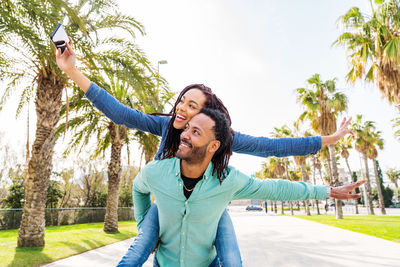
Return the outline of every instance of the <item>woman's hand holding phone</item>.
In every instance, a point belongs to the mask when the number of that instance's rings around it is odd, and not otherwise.
[[[57,48],[56,59],[57,64],[61,70],[65,72],[68,76],[70,72],[74,71],[76,62],[76,55],[72,48],[72,40],[70,37],[68,43],[66,43],[66,49],[62,53],[61,48]]]
[[[59,68],[67,74],[85,93],[89,88],[91,84],[91,81],[78,70],[75,65],[76,65],[76,55],[73,49],[72,50],[72,45],[73,43],[71,38],[69,38],[69,42],[67,43],[66,44],[66,48],[63,53],[59,47],[57,50],[56,57],[56,61]]]

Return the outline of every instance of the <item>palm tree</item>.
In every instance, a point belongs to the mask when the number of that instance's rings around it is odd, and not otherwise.
[[[274,131],[271,133],[272,137],[276,138],[280,138],[291,137],[293,136],[292,132],[288,126],[284,125],[280,128],[274,127]],[[288,157],[283,158],[285,166],[284,165],[285,170],[285,179],[289,180],[289,162]],[[290,209],[291,213],[291,215],[294,215],[292,202],[289,202]],[[281,202],[282,213],[283,215],[284,206],[284,202]]]
[[[135,138],[138,142],[142,151],[141,157],[141,161],[144,155],[145,163],[145,164],[149,163],[154,157],[157,151],[158,147],[160,141],[158,137],[149,133],[146,133],[142,131],[136,131],[135,136]],[[142,165],[140,162],[140,166]]]
[[[339,148],[341,155],[341,157],[345,159],[346,165],[347,166],[350,177],[350,181],[353,182],[352,179],[352,173],[353,173],[350,167],[350,165],[348,160],[350,153],[349,155],[349,150],[353,148],[352,145],[353,139],[355,138],[351,135],[339,141]],[[358,205],[358,203],[356,199],[355,202],[355,210],[356,214],[359,214]]]
[[[109,232],[118,232],[118,209],[119,189],[121,169],[121,155],[124,144],[129,145],[132,139],[136,139],[137,131],[132,131],[123,125],[118,125],[107,118],[91,105],[83,95],[83,91],[79,89],[75,88],[76,92],[70,100],[70,107],[75,116],[70,121],[67,127],[75,132],[70,142],[66,153],[78,149],[80,152],[84,146],[89,144],[90,136],[96,136],[97,140],[97,145],[94,150],[93,157],[106,154],[105,153],[111,146],[111,152],[108,170],[108,189],[106,211],[104,222],[104,231]],[[144,103],[150,104],[146,100],[153,100],[162,96],[153,95],[159,92],[156,88],[156,77],[151,74],[147,77],[147,81],[143,86],[133,87],[128,82],[124,82],[119,79],[114,77],[115,74],[106,72],[102,75],[95,70],[88,76],[115,97],[121,103],[131,108],[156,112],[161,112],[165,102],[161,100],[154,101],[158,104],[151,107],[140,106]],[[140,80],[145,81],[146,77],[141,73],[141,68],[147,67],[148,63],[144,57],[141,62],[135,62],[136,74]],[[126,50],[121,47],[119,56],[129,58],[128,53],[137,53],[133,51]],[[56,130],[59,137],[66,125],[62,123]],[[146,90],[147,94],[137,94],[142,90]],[[64,108],[61,114],[66,115]],[[118,49],[114,45],[113,50]],[[162,99],[168,99],[163,96]],[[109,79],[102,79],[106,77]]]
[[[383,195],[378,173],[377,168],[377,161],[376,159],[378,155],[377,146],[379,149],[383,149],[384,140],[381,137],[381,133],[380,131],[376,131],[372,133],[372,141],[368,150],[367,155],[372,161],[373,162],[375,178],[377,188],[379,205],[380,205],[382,215],[386,215],[386,211],[385,208]]]
[[[141,30],[141,26],[132,18],[117,14],[115,5],[112,0],[80,1],[75,6],[65,1],[55,0],[51,1],[43,0],[14,1],[10,0],[0,2],[0,48],[3,52],[2,59],[9,63],[0,65],[0,72],[3,79],[9,81],[0,102],[1,107],[13,89],[22,90],[17,115],[29,99],[35,96],[37,120],[36,127],[36,136],[32,148],[25,184],[25,204],[18,239],[18,246],[27,247],[41,247],[45,245],[44,239],[45,223],[44,211],[48,184],[52,166],[53,151],[55,143],[54,135],[56,126],[60,118],[61,100],[62,92],[68,85],[67,79],[58,68],[55,59],[55,50],[50,43],[49,37],[58,22],[64,22],[68,33],[75,41],[75,48],[82,53],[87,60],[87,64],[92,64],[93,44],[98,30],[120,27],[133,34],[135,28]]]
[[[301,177],[303,182],[307,182],[309,177],[307,174],[306,169],[306,156],[293,156],[294,160],[297,166],[301,168]],[[303,201],[305,209],[306,214],[309,216],[311,215],[308,204],[310,204],[309,203],[308,199],[307,201]]]
[[[392,168],[389,168],[386,172],[386,174],[391,182],[395,184],[396,189],[398,189],[398,184],[397,182],[400,178],[400,171],[396,169]]]
[[[365,183],[366,191],[366,196],[369,208],[369,214],[374,215],[374,213],[371,195],[371,186],[368,165],[368,153],[372,142],[373,144],[373,133],[375,129],[374,123],[372,121],[368,121],[362,122],[362,115],[357,115],[356,121],[353,123],[352,128],[353,132],[356,134],[355,141],[355,148],[358,152],[362,154],[364,162],[366,177],[367,182]]]
[[[393,128],[397,128],[394,134],[395,137],[399,140],[400,140],[400,117],[398,117],[392,120],[393,124]]]
[[[296,100],[304,106],[305,110],[300,116],[298,121],[310,120],[312,128],[316,133],[323,136],[333,134],[336,130],[336,119],[339,114],[347,109],[347,98],[344,94],[336,91],[335,79],[329,80],[325,82],[321,81],[319,74],[315,74],[307,81],[310,88],[300,88],[296,89],[298,95]],[[329,145],[328,148],[329,152],[328,165],[331,169],[331,186],[338,186],[339,182],[336,159],[335,145]],[[336,199],[336,219],[343,219],[343,214],[341,202]]]
[[[283,175],[285,171],[285,168],[282,163],[282,159],[280,159],[276,157],[271,157],[267,159],[267,161],[262,164],[261,177],[266,178],[282,178]],[[277,212],[276,203],[276,202],[271,203],[271,209],[273,205],[275,208],[275,213]],[[281,213],[284,214],[284,208],[283,203],[282,201],[281,209]]]
[[[396,198],[398,202],[399,190],[398,185],[398,181],[400,178],[400,171],[398,170],[393,168],[389,168],[386,172],[386,174],[391,182],[395,184],[396,190]]]
[[[396,0],[390,0],[374,6],[371,0],[372,15],[363,14],[357,7],[353,7],[345,14],[339,18],[338,22],[343,26],[345,30],[333,44],[345,47],[349,53],[350,70],[347,76],[347,80],[352,83],[362,79],[376,84],[384,97],[391,103],[400,104],[400,68],[399,64],[400,58],[400,54],[399,50],[400,44],[400,3]]]

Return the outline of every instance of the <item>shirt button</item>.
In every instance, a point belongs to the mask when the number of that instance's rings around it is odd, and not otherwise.
[[[179,260],[182,262],[183,262],[183,259]]]
[[[181,233],[184,235],[185,235],[185,232]]]
[[[182,250],[184,247],[185,246],[182,246]]]

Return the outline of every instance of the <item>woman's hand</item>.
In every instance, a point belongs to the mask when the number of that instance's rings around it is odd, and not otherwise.
[[[72,40],[70,37],[70,42],[66,44],[66,48],[62,54],[60,48],[57,49],[56,60],[57,64],[61,70],[68,74],[74,70],[75,69],[76,59],[76,55],[72,48]]]
[[[57,64],[61,70],[65,72],[82,90],[86,93],[89,88],[91,84],[91,81],[78,70],[75,65],[76,63],[76,55],[72,48],[72,40],[73,39],[69,38],[70,42],[66,44],[66,48],[62,54],[60,48],[57,49],[56,60]]]
[[[332,145],[337,143],[340,139],[348,134],[350,134],[354,135],[353,131],[349,128],[352,118],[351,117],[347,120],[348,119],[344,118],[339,128],[334,134],[327,136],[321,136],[321,140],[322,146],[327,145]]]

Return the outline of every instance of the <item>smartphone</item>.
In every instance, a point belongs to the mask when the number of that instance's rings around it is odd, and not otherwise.
[[[56,49],[61,48],[61,53],[63,53],[66,47],[66,43],[69,42],[69,38],[67,34],[63,25],[59,23],[58,23],[56,27],[52,33],[50,37],[50,38]]]

